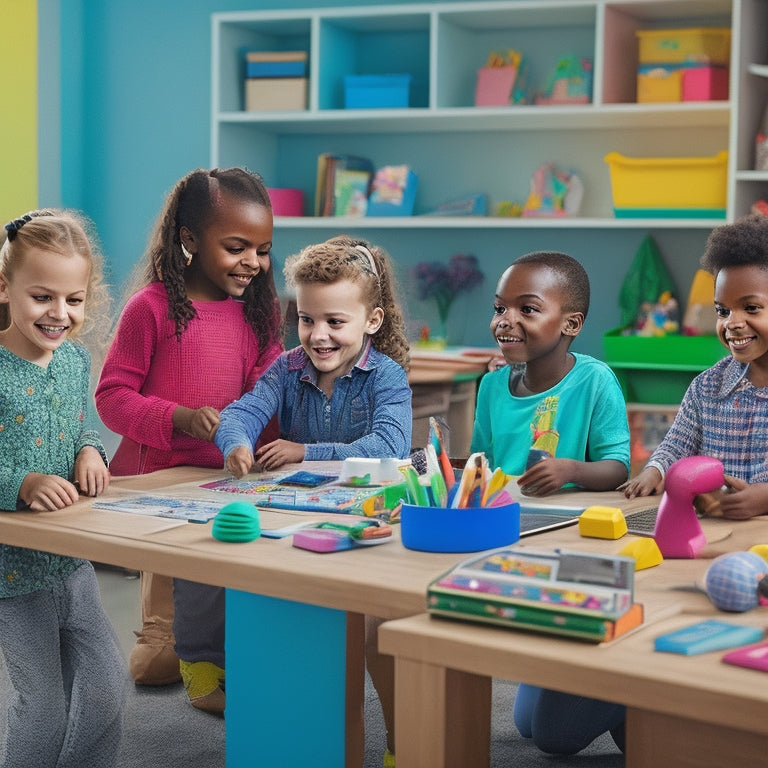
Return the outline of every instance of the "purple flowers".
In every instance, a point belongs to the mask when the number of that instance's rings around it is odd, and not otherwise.
[[[475,255],[457,254],[452,256],[447,265],[439,262],[419,262],[413,269],[419,299],[435,298],[439,316],[441,322],[445,323],[450,308],[454,300],[459,293],[470,290],[483,282],[484,276],[478,265]]]

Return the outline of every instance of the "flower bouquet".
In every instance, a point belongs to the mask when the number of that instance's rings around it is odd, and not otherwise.
[[[474,255],[456,254],[446,264],[438,262],[419,262],[413,269],[413,274],[416,284],[418,299],[434,299],[437,308],[439,324],[434,333],[428,328],[423,329],[418,345],[442,349],[447,343],[446,325],[450,309],[455,299],[460,293],[469,291],[483,282],[484,276],[478,265],[477,259]]]

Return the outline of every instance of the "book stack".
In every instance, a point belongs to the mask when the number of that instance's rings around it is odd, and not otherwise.
[[[634,572],[635,564],[633,558],[558,551],[547,552],[505,547],[465,560],[429,585],[427,593],[428,611],[434,615],[570,637],[595,642],[610,641],[643,623],[643,607],[633,600]]]
[[[369,159],[351,155],[337,155],[323,152],[318,158],[318,163],[315,208],[315,216],[349,216],[362,217],[366,215],[371,181],[374,171],[373,163]]]
[[[291,111],[307,109],[307,51],[259,51],[246,53],[245,107],[246,111]]]

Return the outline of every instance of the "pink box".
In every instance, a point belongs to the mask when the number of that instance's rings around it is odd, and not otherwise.
[[[513,66],[505,66],[503,67],[484,67],[478,70],[478,75],[475,94],[475,106],[505,106],[510,104],[513,89],[517,75],[517,68]]]
[[[301,189],[289,188],[267,188],[274,216],[303,216],[303,193]]]
[[[727,67],[711,67],[704,67],[684,68],[682,75],[682,101],[700,101],[727,100],[729,95],[729,71]]]

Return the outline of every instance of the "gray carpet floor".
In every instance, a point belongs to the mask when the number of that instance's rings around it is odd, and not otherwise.
[[[181,684],[161,687],[135,686],[131,683],[128,687],[125,735],[117,768],[225,768],[225,738],[224,721],[190,707]],[[491,768],[624,768],[624,758],[607,733],[576,756],[565,758],[543,754],[528,740],[522,738],[514,727],[511,715],[515,689],[514,683],[496,680],[493,684],[493,707],[491,757]],[[139,626],[139,581],[125,577],[121,571],[107,568],[97,568],[104,605],[114,624],[127,655],[133,644],[133,630]],[[366,723],[364,768],[380,768],[385,747],[383,720],[377,696],[368,678],[366,682],[365,718]],[[0,724],[5,721],[3,692],[8,684],[0,662]],[[260,766],[256,760],[253,768],[281,768],[277,766]],[[0,748],[3,742],[0,727]]]

